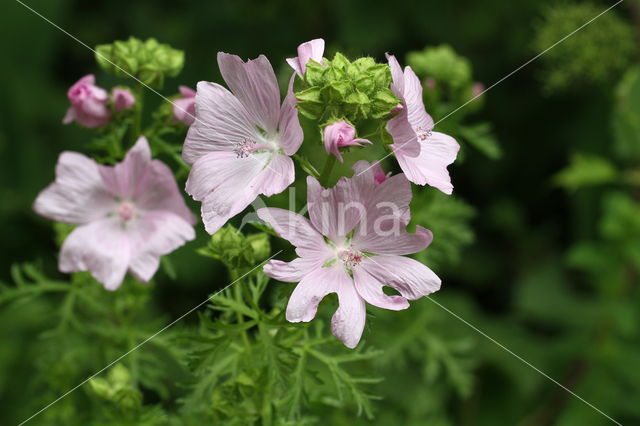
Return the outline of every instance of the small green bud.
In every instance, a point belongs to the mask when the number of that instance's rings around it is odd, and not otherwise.
[[[442,45],[435,47],[430,47],[418,52],[412,52],[407,55],[407,62],[418,76],[422,78],[429,77],[433,78],[438,84],[445,84],[456,90],[469,86],[472,82],[472,76],[470,63],[467,59],[456,54],[454,50],[448,45]]]
[[[89,380],[89,385],[91,389],[95,394],[104,399],[111,399],[113,395],[113,391],[109,382],[105,379],[98,377],[96,377]]]
[[[325,67],[321,64],[310,59],[306,66],[306,70],[304,74],[304,78],[308,86],[314,86],[318,85],[322,82],[324,71],[325,73]]]
[[[108,376],[108,380],[114,385],[126,385],[130,383],[131,379],[130,373],[129,373],[128,369],[121,364],[117,364],[109,370]]]
[[[255,261],[260,261],[268,257],[271,252],[271,248],[268,234],[262,233],[247,235],[247,239],[252,249]]]
[[[120,77],[127,77],[134,76],[146,84],[156,87],[162,87],[165,76],[174,77],[181,71],[184,63],[184,53],[165,44],[158,43],[155,39],[149,39],[144,42],[131,36],[127,41],[116,41],[111,44],[96,46],[96,59],[101,68],[108,72]]]
[[[116,390],[112,398],[113,402],[117,404],[121,409],[126,410],[135,410],[141,407],[142,403],[142,394],[136,389],[130,386],[129,386]]]

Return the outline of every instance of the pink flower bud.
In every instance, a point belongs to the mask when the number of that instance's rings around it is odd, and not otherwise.
[[[288,58],[287,61],[290,66],[301,76],[305,73],[306,65],[310,59],[314,60],[315,62],[322,63],[322,60],[324,51],[325,43],[323,39],[315,39],[308,42],[302,43],[297,50],[298,56],[293,58]]]
[[[426,88],[430,89],[432,90],[436,88],[437,84],[435,80],[433,78],[429,77],[428,79],[427,77],[424,83]]]
[[[116,111],[120,112],[130,108],[135,104],[135,98],[133,94],[129,90],[125,89],[117,88],[112,88],[111,98],[112,102]]]
[[[196,91],[186,86],[179,86],[179,90],[181,94],[181,97],[174,100],[173,103],[173,107],[172,111],[174,119],[183,123],[189,127],[195,120],[195,101]]]
[[[368,140],[364,139],[355,139],[356,129],[346,121],[343,120],[332,123],[324,128],[323,137],[324,146],[327,153],[335,155],[341,163],[343,159],[340,152],[340,148],[348,146],[361,146],[360,143],[372,143]]]
[[[78,80],[75,84],[71,86],[67,93],[71,105],[63,119],[63,125],[76,121],[82,126],[89,128],[96,128],[106,124],[111,120],[111,115],[107,106],[108,98],[108,93],[103,89],[95,85],[95,75],[89,74]]]
[[[471,93],[473,98],[474,98],[481,95],[485,90],[485,87],[483,83],[479,82],[475,82],[472,87],[472,89]]]

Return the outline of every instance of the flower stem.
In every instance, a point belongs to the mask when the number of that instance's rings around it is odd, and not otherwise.
[[[141,134],[141,126],[143,106],[143,100],[144,88],[142,84],[138,83],[135,89],[136,104],[135,107],[131,132],[131,143],[134,144]]]
[[[328,187],[329,181],[330,176],[333,168],[334,168],[337,158],[333,155],[329,155],[326,160],[319,178],[320,183],[324,188]]]

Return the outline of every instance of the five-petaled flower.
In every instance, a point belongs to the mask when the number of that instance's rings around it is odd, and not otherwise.
[[[79,153],[65,152],[61,154],[56,169],[56,180],[38,195],[34,205],[35,211],[41,215],[57,221],[78,225],[64,241],[59,258],[59,269],[64,272],[88,271],[110,291],[119,288],[128,270],[138,280],[146,282],[152,278],[158,268],[160,257],[169,253],[195,237],[193,226],[197,220],[186,205],[171,171],[164,163],[153,159],[146,139],[141,137],[122,162],[112,167],[98,164],[93,160]]]
[[[404,73],[394,55],[387,55],[392,75],[392,81],[391,89],[397,97],[401,99],[403,109],[399,108],[396,116],[389,120],[386,127],[394,141],[391,146],[401,168],[411,182],[420,185],[427,184],[436,188],[447,194],[451,194],[454,189],[446,166],[454,162],[460,147],[453,138],[443,133],[433,131],[434,122],[431,116],[426,112],[422,98],[422,87],[419,79],[410,67],[405,67]]]
[[[107,105],[109,98],[107,91],[95,85],[95,76],[90,74],[83,77],[70,87],[67,93],[68,98],[71,104],[63,119],[63,124],[68,124],[74,121],[78,122],[81,126],[89,128],[95,128],[100,127],[108,123],[111,119],[111,114]]]
[[[286,59],[287,63],[295,70],[298,75],[303,76],[306,70],[306,65],[310,59],[316,61],[314,62],[322,63],[323,56],[325,45],[324,39],[315,39],[299,45],[297,50],[298,56],[296,57]]]
[[[293,212],[276,208],[263,208],[258,210],[259,217],[273,227],[278,234],[292,243],[299,257],[289,263],[273,259],[263,268],[266,274],[275,279],[287,282],[299,282],[292,294],[287,306],[286,319],[292,322],[309,321],[314,318],[320,301],[329,293],[338,293],[339,306],[332,319],[331,328],[334,335],[350,348],[357,346],[364,328],[366,312],[365,302],[385,309],[400,310],[409,307],[408,299],[413,300],[437,291],[441,280],[426,266],[404,255],[415,253],[425,249],[432,240],[432,233],[418,225],[414,234],[405,232],[410,219],[409,204],[412,195],[409,182],[402,173],[378,182],[367,162],[358,162],[354,168],[356,173],[352,179],[342,178],[333,189],[323,189],[315,178],[307,177],[309,220]],[[383,286],[394,287],[401,295],[385,295]]]
[[[222,227],[229,219],[242,211],[260,194],[270,196],[281,192],[293,183],[295,175],[293,161],[289,157],[298,151],[303,139],[303,133],[298,120],[294,96],[291,89],[292,79],[284,102],[280,105],[280,94],[275,74],[267,58],[261,55],[256,59],[244,62],[237,56],[220,52],[217,57],[221,73],[232,92],[216,83],[198,82],[195,104],[197,120],[190,127],[184,144],[183,157],[186,162],[193,165],[185,190],[196,200],[202,202],[201,212],[206,231],[212,234]]]

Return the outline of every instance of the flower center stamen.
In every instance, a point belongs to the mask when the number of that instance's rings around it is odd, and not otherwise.
[[[123,202],[118,206],[117,213],[122,221],[127,222],[131,220],[135,217],[136,213],[136,208],[132,203],[128,202]]]
[[[338,252],[338,256],[343,262],[347,267],[352,268],[356,266],[361,262],[363,258],[363,254],[359,251],[352,248],[344,249]]]
[[[427,128],[420,126],[415,129],[417,136],[420,141],[425,141],[432,135],[432,131],[427,129]]]
[[[236,154],[237,158],[244,158],[249,156],[255,147],[256,143],[254,140],[245,139],[241,142],[236,142],[233,150]]]

